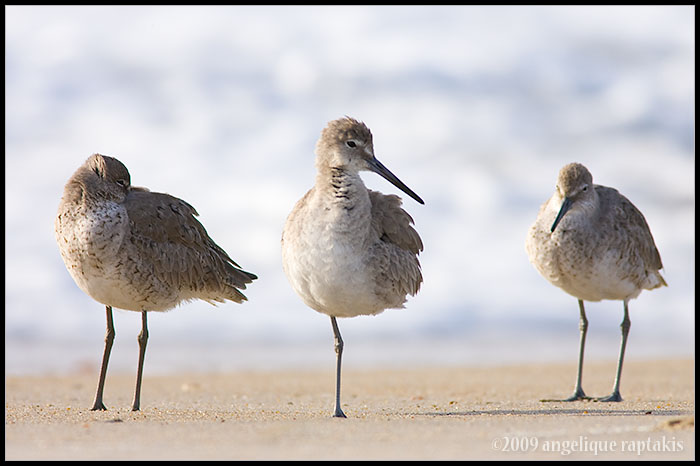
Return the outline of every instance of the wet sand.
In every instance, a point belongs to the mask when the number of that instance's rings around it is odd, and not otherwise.
[[[576,364],[540,364],[498,367],[455,367],[370,370],[347,369],[343,371],[342,406],[349,419],[333,419],[334,367],[316,371],[241,372],[222,374],[182,374],[159,376],[144,375],[140,412],[130,411],[135,379],[133,374],[108,375],[104,396],[108,412],[90,412],[97,381],[97,372],[60,376],[6,376],[5,460],[93,460],[354,459],[488,459],[492,460],[573,459],[694,459],[694,360],[626,361],[621,384],[622,403],[603,403],[587,401],[542,403],[540,399],[568,396],[573,387]],[[589,396],[607,395],[612,386],[616,362],[586,362],[582,386]]]

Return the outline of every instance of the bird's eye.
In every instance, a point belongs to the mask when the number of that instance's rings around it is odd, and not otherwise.
[[[586,192],[588,189],[588,185],[584,185],[583,189],[581,190],[584,192]]]
[[[127,184],[126,180],[122,179],[115,180],[117,184],[123,187],[126,187],[127,185]]]
[[[351,148],[355,148],[356,147],[356,143],[354,141],[350,140],[348,140],[347,142],[346,140],[346,145]]]

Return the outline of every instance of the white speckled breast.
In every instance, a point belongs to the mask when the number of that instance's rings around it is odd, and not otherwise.
[[[56,235],[60,251],[69,272],[79,287],[87,294],[100,303],[128,310],[142,310],[142,305],[132,287],[123,278],[119,269],[120,261],[118,252],[127,233],[128,219],[124,207],[116,202],[107,201],[98,203],[91,209],[82,208],[63,212],[56,220]]]

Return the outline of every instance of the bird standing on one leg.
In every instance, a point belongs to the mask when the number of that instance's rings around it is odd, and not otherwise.
[[[239,303],[247,299],[239,290],[256,278],[254,274],[242,270],[208,235],[205,229],[195,217],[198,213],[187,202],[167,194],[151,192],[146,189],[131,186],[128,169],[117,159],[95,153],[73,174],[66,184],[55,222],[56,238],[63,261],[75,282],[85,293],[106,306],[107,332],[97,391],[92,410],[105,410],[103,392],[108,362],[115,334],[111,307],[142,313],[142,330],[138,337],[139,357],[136,388],[132,410],[139,410],[143,366],[148,335],[147,311],[167,311],[182,302],[200,298],[212,304],[229,300]]]
[[[569,401],[588,399],[581,386],[583,359],[588,322],[585,313],[583,301],[623,300],[624,313],[621,329],[622,336],[615,379],[612,392],[609,396],[595,399],[599,401],[621,401],[620,379],[630,325],[628,302],[639,295],[644,288],[650,290],[667,285],[659,271],[662,267],[660,256],[644,216],[628,199],[613,188],[593,184],[590,172],[582,164],[572,163],[561,168],[554,195],[542,205],[534,225],[530,228],[526,242],[526,248],[530,261],[547,280],[578,299],[580,315],[580,337],[578,371],[574,393],[566,400],[542,400],[547,401]]]
[[[408,294],[416,295],[422,282],[421,268],[417,257],[423,246],[419,235],[411,226],[413,219],[401,207],[400,197],[367,190],[359,175],[359,171],[367,170],[376,172],[423,205],[422,200],[375,158],[371,131],[360,121],[347,117],[329,122],[316,145],[316,161],[317,173],[315,185],[297,203],[287,218],[282,237],[283,268],[293,288],[310,308],[330,316],[335,339],[335,350],[337,355],[335,417],[346,417],[340,406],[340,379],[343,344],[336,318],[378,314],[389,308],[403,308]]]

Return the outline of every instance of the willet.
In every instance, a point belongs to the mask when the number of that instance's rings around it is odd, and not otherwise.
[[[310,308],[330,316],[335,339],[335,351],[337,355],[335,417],[346,417],[340,406],[340,381],[343,341],[335,318],[378,314],[389,308],[403,308],[408,294],[416,295],[422,282],[420,265],[417,257],[423,246],[419,235],[411,226],[413,219],[401,207],[401,199],[394,195],[386,195],[366,188],[357,172],[364,170],[374,171],[423,205],[424,201],[405,185],[375,158],[371,131],[363,123],[347,117],[330,122],[322,132],[316,146],[316,160],[317,174],[315,184],[297,203],[287,218],[282,237],[283,268],[293,288]]]
[[[130,185],[130,175],[126,167],[115,158],[94,154],[74,173],[65,186],[55,223],[56,238],[64,263],[76,283],[85,293],[106,306],[107,330],[98,387],[92,410],[104,410],[103,391],[108,362],[115,334],[111,307],[141,312],[142,330],[138,337],[140,351],[136,386],[132,410],[139,410],[144,357],[148,338],[147,311],[166,311],[183,302],[199,298],[212,304],[229,300],[239,303],[247,299],[239,290],[256,278],[254,274],[242,270],[209,236],[199,221],[195,209],[185,201],[169,195]]]
[[[561,168],[553,196],[541,206],[538,216],[527,237],[526,248],[530,261],[547,280],[578,299],[580,315],[580,341],[577,377],[573,395],[564,400],[541,400],[546,401],[572,401],[591,398],[586,396],[581,385],[585,341],[588,324],[583,301],[623,300],[624,313],[621,328],[622,335],[615,379],[611,395],[594,399],[598,401],[620,401],[620,379],[630,323],[628,311],[628,302],[639,295],[644,288],[650,290],[667,285],[659,271],[662,267],[660,256],[644,216],[628,199],[613,188],[593,184],[592,176],[584,165],[572,163]]]

